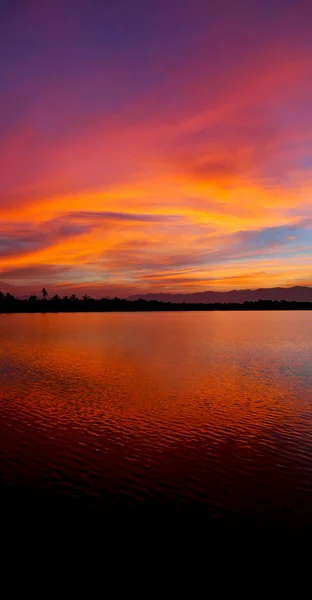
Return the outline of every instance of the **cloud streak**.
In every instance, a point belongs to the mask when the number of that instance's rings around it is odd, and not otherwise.
[[[214,6],[201,0],[180,0],[178,9],[176,3],[133,1],[97,3],[92,11],[85,0],[75,3],[75,19],[70,0],[44,5],[36,2],[18,3],[3,9],[0,42],[1,101],[0,126],[0,278],[4,285],[19,285],[30,291],[38,285],[41,273],[46,286],[65,285],[84,289],[137,290],[168,286],[173,292],[232,286],[236,280],[244,287],[267,285],[286,285],[311,279],[312,129],[311,125],[312,85],[311,2],[297,2],[295,9],[286,1],[251,3],[244,0],[231,1],[223,0]]]

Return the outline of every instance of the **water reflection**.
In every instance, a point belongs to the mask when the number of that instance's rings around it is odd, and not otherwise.
[[[312,517],[312,321],[310,313],[184,313],[17,315],[0,316],[0,377],[0,450],[3,491],[32,497],[33,492],[72,499],[84,498],[85,502],[99,506],[115,502],[128,505],[204,506],[212,517],[247,516],[257,521],[263,519],[291,523],[308,522]]]

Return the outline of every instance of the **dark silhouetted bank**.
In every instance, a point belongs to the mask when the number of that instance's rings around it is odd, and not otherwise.
[[[154,311],[215,311],[284,310],[312,310],[312,301],[303,301],[269,300],[260,298],[256,301],[246,301],[242,303],[234,302],[189,303],[183,302],[177,303],[168,301],[148,300],[143,298],[133,299],[109,298],[95,299],[85,295],[80,299],[74,294],[62,298],[57,294],[49,298],[47,290],[42,288],[42,298],[32,294],[26,299],[19,299],[8,293],[0,292],[0,313],[23,313],[50,312],[54,313],[61,312],[131,312]]]

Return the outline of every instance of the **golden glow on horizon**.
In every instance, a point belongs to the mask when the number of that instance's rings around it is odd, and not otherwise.
[[[248,287],[290,285],[298,281],[311,286],[311,263],[304,255],[305,246],[297,247],[298,256],[291,251],[290,243],[296,241],[296,236],[290,233],[285,240],[261,248],[243,247],[237,249],[232,240],[242,232],[246,234],[274,227],[295,225],[305,214],[304,205],[301,217],[287,212],[295,203],[289,190],[267,189],[256,183],[235,181],[224,186],[222,181],[193,180],[182,175],[168,181],[166,177],[143,184],[121,185],[102,191],[41,199],[8,211],[2,206],[2,221],[6,222],[8,231],[21,228],[30,221],[36,232],[48,222],[47,243],[40,247],[16,249],[14,254],[0,257],[0,281],[2,271],[19,267],[42,265],[42,280],[46,283],[45,265],[65,268],[64,276],[54,279],[47,273],[53,286],[79,286],[79,276],[83,287],[89,282],[90,289],[106,284],[113,286],[142,290],[195,291],[202,289],[229,289],[233,287]],[[48,241],[49,233],[64,220],[64,224],[90,224],[90,228],[64,238],[61,231]],[[24,285],[23,274],[15,276],[19,284]],[[140,215],[151,217],[156,220],[140,221]],[[100,214],[113,213],[107,221]],[[66,272],[69,268],[72,275],[72,280]],[[207,253],[207,263],[201,256]],[[25,276],[25,285],[31,277]]]
[[[115,57],[116,62],[72,73],[68,83],[56,66],[45,85],[41,81],[41,72],[35,70],[34,79],[41,84],[29,103],[22,75],[17,76],[15,94],[26,93],[25,110],[16,115],[16,110],[0,144],[1,189],[0,194],[0,290],[15,288],[24,293],[36,292],[44,285],[50,290],[74,288],[82,292],[98,291],[104,295],[156,291],[184,292],[201,290],[301,285],[312,285],[312,261],[312,129],[310,116],[312,95],[311,57],[302,27],[292,33],[293,11],[285,9],[283,24],[291,36],[270,34],[265,44],[254,41],[248,53],[231,57],[230,43],[224,62],[210,61],[209,36],[204,34],[191,41],[189,55],[164,74],[149,77],[153,66],[151,61],[141,83],[122,83],[129,66]],[[112,89],[120,99],[113,108],[107,91]],[[304,11],[295,10],[304,26],[308,22]],[[159,60],[165,69],[167,58],[166,52]],[[88,94],[88,83],[98,91]],[[58,20],[51,27],[58,31]],[[129,87],[132,93],[124,100]]]

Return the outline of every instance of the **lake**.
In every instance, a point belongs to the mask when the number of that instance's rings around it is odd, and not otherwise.
[[[0,315],[0,482],[2,499],[21,507],[47,501],[66,506],[107,511],[111,508],[174,509],[203,510],[211,522],[295,526],[312,523],[312,312],[227,312],[38,314]]]

